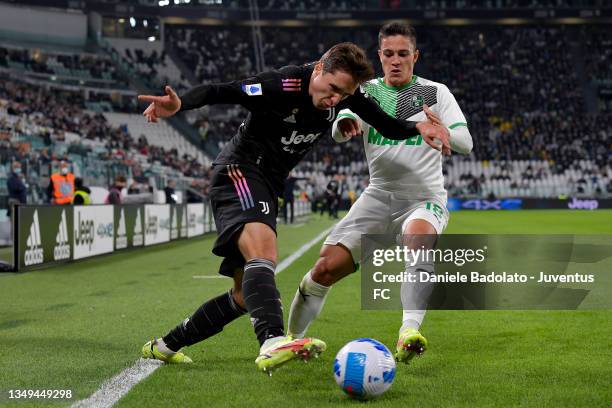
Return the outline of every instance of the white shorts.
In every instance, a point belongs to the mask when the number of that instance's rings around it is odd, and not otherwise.
[[[361,255],[361,235],[366,234],[402,234],[407,223],[415,219],[421,219],[429,222],[434,228],[438,235],[442,234],[448,223],[449,216],[444,195],[427,199],[412,200],[403,198],[398,198],[395,194],[368,187],[353,205],[348,213],[334,228],[323,244],[330,245],[341,244],[350,250],[354,263],[359,263]]]

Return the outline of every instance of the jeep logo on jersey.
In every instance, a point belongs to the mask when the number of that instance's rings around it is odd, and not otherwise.
[[[310,145],[304,147],[300,149],[297,146],[303,143],[314,143],[321,134],[321,132],[314,134],[300,135],[297,131],[293,131],[289,139],[285,137],[281,138],[281,142],[286,145],[283,148],[284,151],[294,154],[307,152],[310,147]]]
[[[300,134],[299,135],[297,131],[293,131],[289,139],[287,141],[286,137],[281,138],[281,142],[286,145],[305,143],[312,143],[321,135],[321,131],[315,134],[310,134],[304,135]]]
[[[398,145],[400,144],[410,146],[420,146],[423,140],[421,135],[413,136],[405,140],[394,140],[383,137],[376,129],[370,127],[368,134],[368,143],[378,145]]]
[[[26,241],[26,249],[24,255],[24,263],[26,266],[38,264],[42,263],[44,259],[44,254],[41,239],[39,219],[37,210],[34,210],[33,218],[28,237]]]
[[[88,245],[90,250],[94,241],[95,233],[94,221],[90,219],[88,220],[81,220],[81,215],[79,212],[77,223],[75,230],[75,239],[76,245]]]
[[[68,228],[67,224],[66,211],[62,209],[61,218],[56,236],[54,250],[54,260],[56,261],[70,258],[70,245],[68,235]]]

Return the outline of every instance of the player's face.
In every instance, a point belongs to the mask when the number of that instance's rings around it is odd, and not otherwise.
[[[343,71],[338,70],[333,73],[323,73],[320,64],[317,64],[310,82],[309,89],[309,94],[311,95],[314,106],[319,109],[328,109],[337,105],[341,101],[351,95],[356,91],[357,85],[351,75]]]
[[[410,38],[402,35],[395,35],[382,38],[378,52],[385,78],[385,82],[389,85],[395,87],[406,85],[411,81],[414,67],[419,55],[418,51]]]

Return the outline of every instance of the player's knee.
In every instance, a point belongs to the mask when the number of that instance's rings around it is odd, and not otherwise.
[[[330,267],[329,261],[327,257],[321,256],[316,262],[314,266],[311,271],[311,276],[314,281],[322,285],[327,286],[331,286],[335,282],[334,275],[334,271]]]
[[[354,267],[351,256],[344,256],[339,253],[327,253],[324,250],[315,264],[311,272],[313,281],[325,286],[330,286],[350,273],[354,272]]]

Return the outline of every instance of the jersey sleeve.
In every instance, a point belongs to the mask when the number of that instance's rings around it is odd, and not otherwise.
[[[355,113],[365,122],[377,129],[382,135],[388,139],[397,140],[404,140],[417,135],[419,132],[416,127],[417,122],[401,120],[390,116],[370,97],[359,88],[355,93],[346,100],[348,108]]]
[[[473,145],[472,137],[469,131],[466,119],[454,96],[446,86],[443,85],[438,88],[438,105],[436,111],[445,126],[449,129],[450,135],[450,143],[452,150],[462,153],[467,154],[471,152]]]
[[[275,72],[266,72],[245,79],[222,83],[201,85],[194,87],[181,96],[181,111],[189,110],[212,104],[237,104],[242,106],[251,111],[260,111],[269,107],[274,97],[278,97],[280,93],[280,75]]]
[[[332,126],[332,138],[338,143],[343,143],[348,141],[352,138],[347,138],[343,136],[338,127],[338,123],[343,119],[347,119],[347,118],[356,120],[359,124],[361,129],[364,133],[368,133],[366,127],[368,127],[367,123],[363,122],[360,117],[349,109],[342,109],[339,113],[334,122]]]

